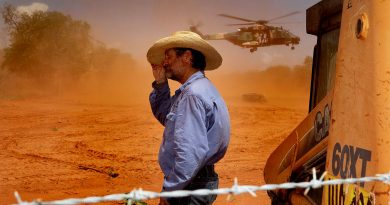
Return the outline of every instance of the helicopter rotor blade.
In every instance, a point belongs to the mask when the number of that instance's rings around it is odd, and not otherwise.
[[[271,21],[272,21],[283,18],[300,13],[299,11],[294,11],[296,12],[292,12],[285,15],[270,19],[271,20],[254,20],[238,17],[230,15],[224,14],[217,14],[220,16],[224,17],[238,20],[248,22],[248,24],[227,24],[230,25],[251,25],[255,24],[262,25],[269,23]]]
[[[279,19],[287,17],[293,15],[300,13],[299,11],[294,11],[296,12],[292,12],[285,15],[281,16],[271,19],[270,18],[267,22],[273,21]]]
[[[218,14],[218,15],[223,17],[230,18],[243,21],[255,23],[256,21],[249,19],[242,18],[238,17],[225,14]]]
[[[292,24],[301,24],[304,22],[297,21],[295,22],[272,22],[268,24],[273,25],[277,25]]]
[[[227,26],[235,26],[248,25],[254,25],[257,23],[238,23],[236,24],[224,24]]]

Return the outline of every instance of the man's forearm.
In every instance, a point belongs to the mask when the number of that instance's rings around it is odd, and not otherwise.
[[[154,116],[159,120],[162,125],[164,125],[165,119],[170,109],[171,103],[170,91],[169,87],[168,82],[165,82],[161,84],[159,84],[155,81],[151,84],[154,89],[151,93],[149,97],[149,99]]]

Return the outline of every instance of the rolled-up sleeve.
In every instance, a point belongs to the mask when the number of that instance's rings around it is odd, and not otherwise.
[[[205,123],[206,119],[206,111],[205,106],[201,100],[197,96],[189,95],[185,95],[181,100],[177,108],[175,124],[175,130],[173,140],[174,165],[169,175],[165,177],[163,185],[164,190],[179,190],[184,188],[196,174],[203,165],[204,167],[204,163],[208,149],[207,130]]]
[[[149,99],[152,111],[157,120],[163,125],[165,125],[165,122],[166,116],[169,112],[171,105],[170,89],[169,88],[168,82],[162,83],[163,84],[158,84],[154,81],[152,84],[153,90],[149,95]]]

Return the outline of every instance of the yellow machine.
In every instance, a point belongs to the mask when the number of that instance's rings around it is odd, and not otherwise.
[[[264,176],[266,183],[301,182],[311,180],[311,171],[314,166],[320,174],[327,170],[326,179],[372,176],[390,171],[390,0],[323,0],[307,10],[307,32],[317,36],[317,43],[314,49],[310,102],[308,115],[276,149],[270,156],[264,170]],[[365,204],[388,204],[390,187],[383,182],[368,182],[349,185],[334,185],[312,190],[305,196],[302,189],[269,191],[273,204]]]

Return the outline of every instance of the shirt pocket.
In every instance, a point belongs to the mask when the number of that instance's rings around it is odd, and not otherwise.
[[[169,144],[172,143],[173,142],[175,127],[176,116],[177,117],[176,113],[171,111],[167,114],[165,122],[164,137],[164,142]],[[167,145],[169,146],[171,145]]]

